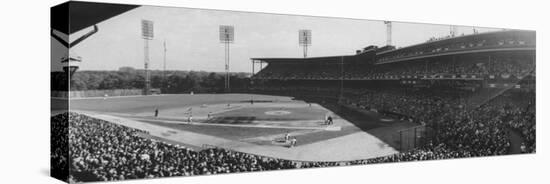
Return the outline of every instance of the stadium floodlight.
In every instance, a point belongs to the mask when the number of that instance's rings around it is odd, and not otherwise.
[[[308,57],[307,56],[307,49],[310,44],[311,46],[311,40],[312,35],[311,30],[307,30],[303,29],[305,30],[299,30],[299,43],[303,48],[304,54],[304,58]]]
[[[230,77],[229,72],[230,52],[230,44],[234,42],[234,27],[230,25],[220,25],[219,29],[219,33],[220,43],[224,43],[225,49],[225,88],[226,92],[230,92]]]
[[[154,36],[154,26],[153,21],[147,20],[143,20],[141,21],[142,35],[143,39],[152,40]]]
[[[299,43],[302,45],[311,45],[311,30],[299,30]]]
[[[150,92],[150,72],[148,68],[149,66],[149,40],[152,40],[154,36],[154,32],[153,21],[147,20],[142,20],[141,23],[142,37],[144,40],[144,62],[145,78],[145,82],[144,95],[148,95]]]
[[[220,31],[220,41],[223,43],[232,43],[234,40],[234,27],[232,26],[226,25],[222,25],[219,27]]]

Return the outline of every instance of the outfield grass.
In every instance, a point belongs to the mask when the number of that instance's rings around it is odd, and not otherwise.
[[[105,99],[101,98],[77,99],[72,99],[69,101],[71,110],[92,111],[96,112],[117,113],[126,113],[130,114],[132,113],[153,112],[155,108],[166,109],[188,106],[196,106],[204,104],[235,103],[240,103],[245,100],[249,100],[252,98],[256,100],[283,101],[291,101],[290,97],[249,94],[197,94],[193,95],[187,94],[174,94],[176,95],[145,96],[123,97],[110,97]]]

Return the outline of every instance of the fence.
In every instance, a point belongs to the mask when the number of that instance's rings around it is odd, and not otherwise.
[[[51,97],[70,98],[74,98],[93,97],[116,96],[125,96],[142,95],[144,90],[140,89],[114,89],[112,90],[97,90],[75,91],[51,91]]]
[[[395,145],[397,145],[396,149],[399,149],[399,151],[407,151],[416,148],[425,144],[430,137],[431,132],[432,133],[431,129],[427,127],[424,125],[420,125],[418,126],[412,127],[399,130],[395,132],[392,136],[393,136],[393,140],[395,140]]]

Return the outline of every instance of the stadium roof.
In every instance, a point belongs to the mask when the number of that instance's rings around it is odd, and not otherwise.
[[[353,55],[342,55],[340,56],[330,56],[318,57],[298,58],[252,58],[250,59],[255,60],[264,61],[270,63],[285,63],[290,62],[294,63],[299,62],[333,62],[340,61],[341,58],[347,58],[355,56]]]
[[[439,47],[471,40],[481,40],[494,37],[508,37],[513,38],[519,36],[528,37],[533,43],[535,38],[535,31],[513,30],[505,30],[503,31],[498,31],[475,34],[455,37],[412,45],[407,47],[391,50],[379,52],[364,52],[360,54],[354,55],[331,56],[303,58],[250,58],[253,60],[258,60],[270,63],[304,63],[306,62],[310,63],[329,62],[340,62],[340,58],[345,57],[344,62],[366,62],[368,63],[387,54],[397,53],[411,49],[423,47],[430,47],[432,46]],[[525,52],[523,51],[531,52],[535,50],[535,45],[513,45],[511,46],[505,45],[503,46],[495,46],[479,48],[467,48],[458,50],[454,50],[446,52],[428,53],[411,56],[401,57],[382,62],[377,62],[377,64],[391,63],[395,62],[443,56],[450,55],[475,54],[476,53],[501,52]]]
[[[79,31],[83,29],[99,23],[113,17],[138,7],[139,5],[114,4],[104,3],[99,3],[75,1],[70,1],[65,3],[52,7],[50,11],[51,15],[51,28],[61,32],[68,35]]]
[[[534,31],[518,30],[504,30],[500,31],[496,31],[488,32],[473,34],[466,35],[453,37],[444,38],[439,40],[432,41],[420,43],[392,50],[385,51],[377,53],[377,55],[381,55],[386,54],[393,53],[418,47],[430,46],[432,45],[445,44],[453,42],[461,41],[467,39],[474,39],[479,37],[490,36],[498,36],[508,34],[529,34],[533,33],[534,35]]]

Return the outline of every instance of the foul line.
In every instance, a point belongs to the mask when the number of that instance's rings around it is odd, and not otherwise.
[[[216,126],[237,127],[258,128],[271,128],[288,129],[292,129],[313,130],[319,130],[336,131],[340,131],[342,127],[338,126],[334,126],[316,127],[305,127],[295,126],[297,127],[291,126],[284,126],[262,125],[253,125],[231,124],[218,124],[208,123],[188,122],[182,121],[164,120],[160,120],[141,118],[132,118],[130,119],[145,121],[149,121],[166,123],[181,124],[189,125],[206,126]]]

